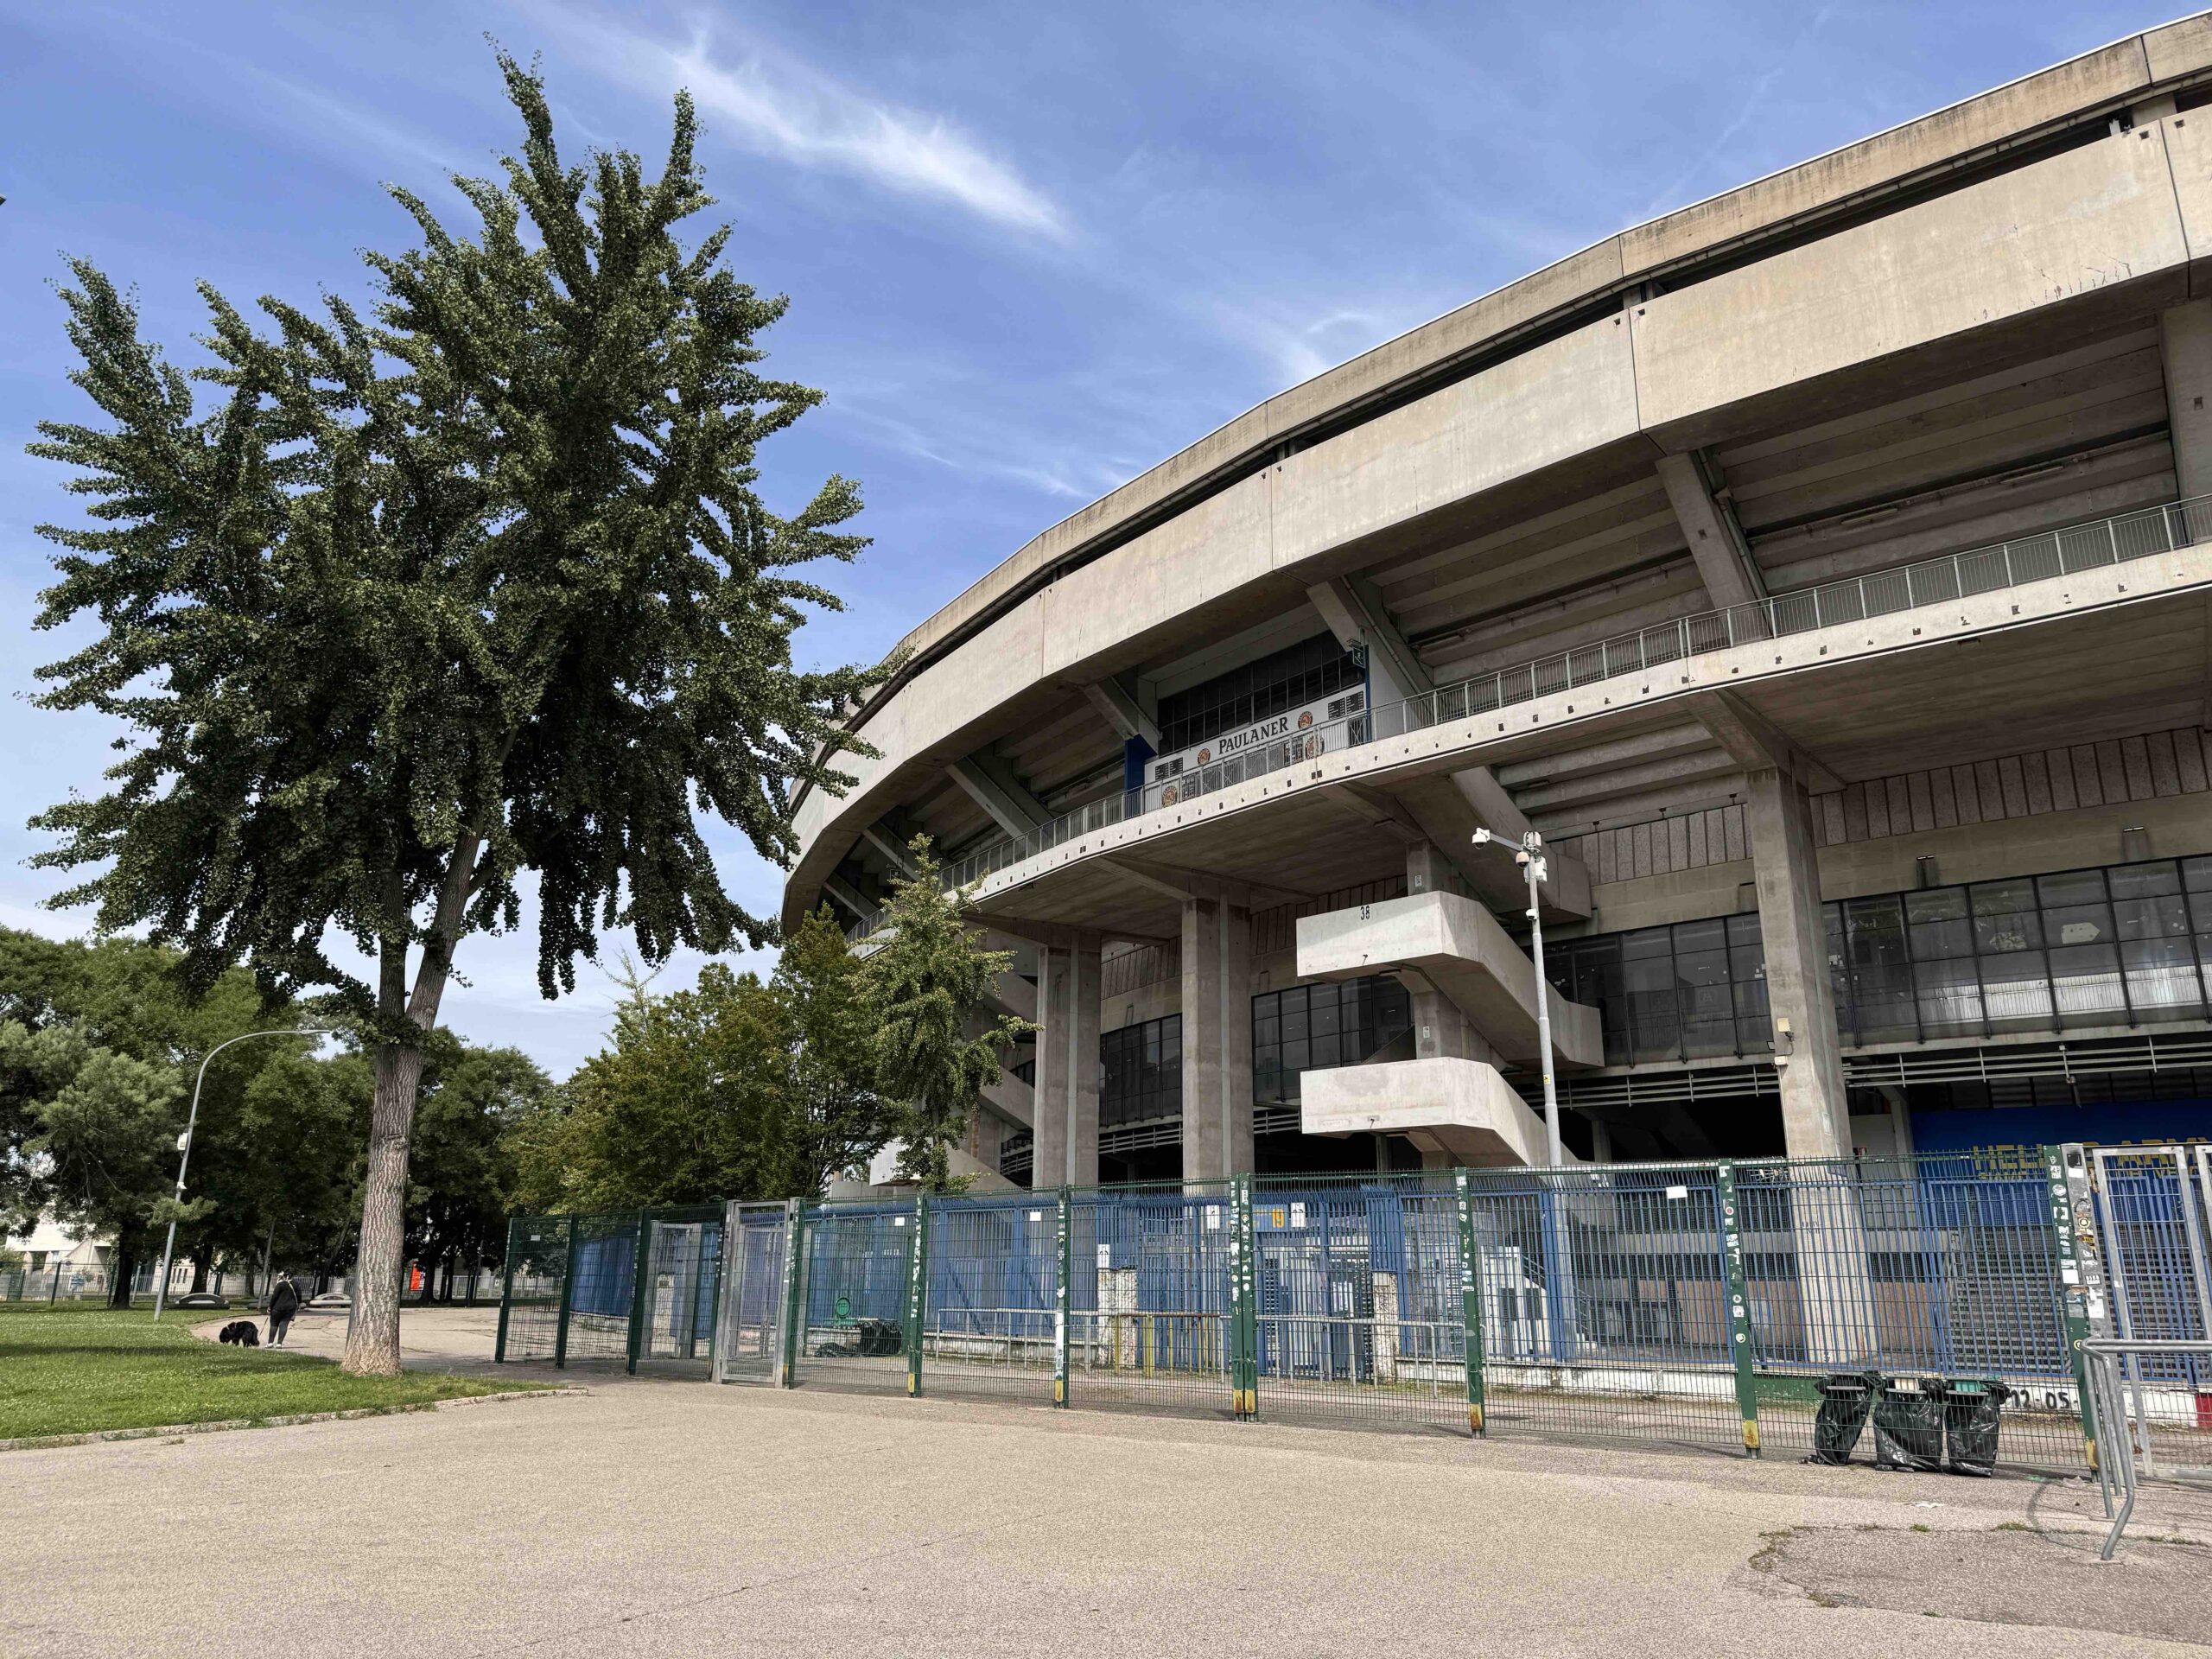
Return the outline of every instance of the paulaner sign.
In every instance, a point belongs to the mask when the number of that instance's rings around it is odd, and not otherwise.
[[[1233,768],[1255,775],[1300,758],[1312,758],[1348,741],[1342,722],[1364,710],[1365,698],[1362,690],[1352,690],[1217,734],[1187,750],[1155,759],[1147,768],[1148,780],[1173,790],[1186,773],[1221,764],[1255,760],[1258,765]],[[1160,804],[1174,804],[1164,788]],[[1211,779],[1205,787],[1218,787],[1219,779]]]

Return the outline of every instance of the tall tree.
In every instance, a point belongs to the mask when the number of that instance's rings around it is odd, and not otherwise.
[[[395,1372],[410,1143],[424,1052],[464,937],[519,924],[518,873],[537,872],[539,984],[556,995],[605,928],[627,927],[649,963],[683,943],[711,952],[772,932],[723,891],[694,806],[729,819],[772,861],[792,855],[791,786],[840,790],[838,714],[880,671],[798,671],[791,642],[807,607],[838,602],[791,569],[855,553],[856,486],[834,476],[793,516],[772,513],[756,492],[758,446],[820,399],[812,389],[762,377],[757,338],[785,308],[722,269],[727,226],[684,249],[677,228],[710,205],[696,158],[692,103],[679,94],[667,160],[656,181],[625,150],[563,164],[539,79],[502,54],[499,61],[525,137],[499,180],[454,178],[479,220],[474,238],[450,232],[418,196],[394,188],[422,240],[404,255],[365,255],[379,297],[368,315],[333,296],[317,315],[267,297],[268,336],[206,285],[214,365],[188,376],[143,340],[125,296],[82,260],[63,294],[82,387],[107,423],[46,423],[32,453],[74,467],[92,524],[41,529],[61,549],[39,625],[95,616],[99,638],[41,672],[44,707],[101,709],[134,731],[105,795],[59,804],[32,821],[60,838],[38,861],[97,873],[53,902],[99,901],[101,925],[179,944],[199,983],[245,960],[275,994],[325,987],[359,1024],[375,1074],[358,1258],[363,1294],[344,1363],[357,1373]],[[213,409],[194,406],[195,379],[220,389]],[[349,939],[371,962],[357,972],[337,947]]]
[[[949,1179],[949,1148],[963,1136],[984,1087],[999,1077],[1003,1052],[1033,1027],[1013,1015],[991,1018],[982,1002],[994,978],[1011,965],[1012,953],[988,951],[964,921],[965,894],[943,887],[925,836],[912,842],[913,874],[894,880],[880,941],[865,963],[864,978],[877,1023],[877,1086],[897,1107],[900,1173],[931,1188],[943,1188]]]
[[[849,1170],[866,1166],[898,1133],[893,1109],[877,1084],[878,1011],[871,997],[866,968],[824,907],[806,918],[783,946],[773,982],[791,1025],[785,1047],[796,1164],[792,1192],[810,1197],[820,1193],[831,1179]]]

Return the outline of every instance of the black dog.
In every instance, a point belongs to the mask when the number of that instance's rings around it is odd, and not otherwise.
[[[232,1320],[219,1332],[219,1342],[225,1344],[232,1344],[246,1347],[259,1347],[260,1341],[257,1325],[253,1320]]]

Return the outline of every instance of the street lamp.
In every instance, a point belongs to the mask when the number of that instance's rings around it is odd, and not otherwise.
[[[331,1028],[311,1027],[263,1030],[244,1033],[217,1045],[204,1056],[197,1074],[186,1129],[179,1137],[180,1167],[175,1193],[175,1203],[181,1205],[184,1195],[190,1149],[196,1122],[197,1108],[207,1068],[215,1055],[233,1044],[253,1038],[331,1034]],[[154,1318],[157,1322],[164,1312],[177,1223],[174,1214],[168,1225],[160,1274]]]
[[[1537,831],[1529,829],[1516,842],[1479,828],[1471,836],[1476,846],[1491,845],[1514,849],[1516,860],[1528,872],[1529,900],[1527,913],[1532,925],[1531,950],[1534,965],[1548,1166],[1561,1166],[1563,1157],[1548,1014],[1549,988],[1545,975],[1538,889],[1548,874],[1542,841]]]

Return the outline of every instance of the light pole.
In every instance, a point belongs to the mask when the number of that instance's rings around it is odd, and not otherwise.
[[[214,1056],[233,1044],[253,1038],[330,1034],[330,1028],[310,1027],[263,1030],[244,1033],[217,1045],[204,1056],[196,1077],[186,1131],[179,1137],[180,1166],[175,1194],[175,1202],[181,1205],[185,1191],[187,1169],[196,1121],[197,1109],[206,1071]],[[177,1224],[174,1214],[168,1224],[158,1283],[155,1319],[158,1322],[164,1310]]]
[[[1541,836],[1531,828],[1516,842],[1479,828],[1472,835],[1473,844],[1515,849],[1516,861],[1528,871],[1529,900],[1527,913],[1532,925],[1531,952],[1534,966],[1548,1166],[1556,1169],[1564,1163],[1548,1014],[1548,985],[1545,976],[1539,890],[1548,871]]]

